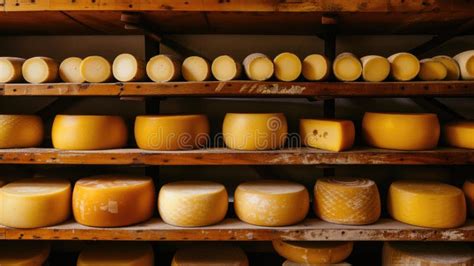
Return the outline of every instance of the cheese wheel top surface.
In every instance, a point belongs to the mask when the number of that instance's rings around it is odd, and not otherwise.
[[[438,182],[434,181],[421,181],[413,182],[410,180],[402,180],[391,183],[394,189],[400,189],[406,192],[410,193],[428,195],[433,195],[439,197],[447,196],[450,197],[450,196],[462,194],[462,191],[458,188],[451,185]]]
[[[474,262],[474,250],[464,243],[448,243],[450,244],[435,242],[385,242],[383,250],[384,264],[382,264],[387,266],[396,264],[397,265],[425,265],[429,266],[442,265],[450,266],[459,265],[472,265]]]
[[[40,195],[51,194],[61,192],[70,189],[71,186],[69,181],[64,179],[54,178],[33,178],[21,179],[7,184],[1,188],[2,193],[14,194],[19,195],[29,195],[33,196],[36,195]]]
[[[316,81],[325,79],[328,75],[330,70],[329,67],[329,62],[327,58],[322,55],[318,54],[311,54],[306,57],[303,61],[302,72],[304,77],[308,80],[312,80]]]
[[[300,75],[302,71],[302,65],[301,61],[297,55],[288,52],[284,52],[276,56],[273,60],[275,69],[275,74],[276,78],[282,81],[293,81],[297,79]]]
[[[57,73],[50,73],[57,71],[57,66],[53,59],[45,57],[33,57],[28,59],[23,63],[22,68],[23,76],[26,81],[32,83],[40,83],[48,81],[48,79],[55,75]],[[50,70],[50,65],[52,66]]]
[[[185,59],[182,64],[182,70],[183,78],[188,81],[203,81],[209,79],[210,69],[209,63],[203,58],[198,56],[190,56]]]
[[[238,76],[239,68],[238,70],[238,65],[233,58],[227,55],[222,55],[216,58],[215,58],[211,66],[212,72],[215,78],[220,81],[226,81],[231,80],[235,78]]]
[[[126,82],[131,80],[134,79],[137,73],[138,69],[138,63],[136,57],[130,54],[124,53],[126,54],[121,54],[116,57],[113,62],[112,67],[112,71],[115,78],[120,81]]]
[[[69,57],[62,61],[59,67],[59,74],[62,81],[67,82],[81,83],[85,81],[80,72],[80,65],[82,61],[82,59],[78,57]]]
[[[314,241],[288,241],[274,240],[272,243],[274,248],[277,252],[280,255],[291,261],[299,263],[318,264],[316,263],[327,264],[338,263],[346,259],[351,254],[353,247],[353,242]]]
[[[92,82],[104,82],[110,79],[112,72],[111,65],[108,60],[103,57],[99,56],[88,56],[82,60],[80,66],[80,70],[81,74],[85,81]]]
[[[179,182],[174,182],[166,184],[161,188],[165,188],[168,192],[185,194],[183,196],[190,195],[205,195],[211,193],[216,193],[220,192],[226,188],[223,185],[218,183],[207,181],[177,181]]]
[[[138,186],[142,185],[147,184],[153,180],[149,177],[136,176],[122,175],[98,175],[98,176],[83,178],[77,181],[76,184],[81,186],[85,188],[94,189],[119,188],[122,187]]]
[[[293,193],[303,191],[306,189],[303,185],[287,181],[279,180],[260,180],[258,181],[251,181],[243,183],[239,185],[239,189],[248,192],[260,193],[265,194],[280,194]]]
[[[420,65],[419,61],[416,56],[409,53],[402,52],[391,56],[387,59],[391,62],[391,72],[392,76],[395,80],[404,81],[408,81],[414,79],[418,74],[420,70]]]

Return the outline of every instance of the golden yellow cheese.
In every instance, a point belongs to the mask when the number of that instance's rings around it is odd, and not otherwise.
[[[235,59],[228,55],[221,55],[213,60],[211,67],[212,73],[215,79],[219,81],[228,81],[240,78],[242,68],[241,64],[236,61]]]
[[[366,112],[362,122],[362,130],[363,136],[367,144],[376,147],[381,148],[401,150],[428,150],[436,147],[440,136],[440,125],[436,114],[428,113],[376,113]]]
[[[460,77],[460,69],[458,63],[452,58],[448,56],[444,55],[440,55],[432,58],[434,60],[440,62],[446,67],[447,73],[446,80],[458,80]]]
[[[181,62],[175,57],[170,55],[160,54],[162,55],[157,55],[151,58],[148,62],[146,66],[146,72],[148,76],[152,81],[157,82],[167,82],[176,80],[180,77],[181,73]]]
[[[455,122],[451,122],[444,125],[443,130],[443,135],[445,141],[448,145],[461,148],[474,149],[474,121],[459,121]]]
[[[155,193],[153,180],[149,177],[143,177],[120,175],[99,175],[78,180],[75,184],[72,201],[73,213],[76,221],[84,225],[100,227],[114,227],[131,225],[145,221],[152,217],[155,204]]]
[[[49,242],[45,241],[27,241],[23,240],[19,241],[13,241],[2,241],[0,244],[0,265],[5,266],[39,266],[44,265],[49,255],[50,251],[50,246]]]
[[[82,61],[82,59],[78,57],[70,57],[65,59],[61,62],[61,63],[59,67],[59,75],[62,81],[65,82],[77,83],[81,83],[85,81],[80,71],[80,65]]]
[[[314,200],[314,206],[316,215],[323,220],[328,222],[340,224],[361,225],[374,223],[379,219],[381,212],[381,204],[379,192],[376,184],[371,180],[358,178],[341,178],[323,178],[317,180],[314,190],[315,199]]]
[[[329,264],[342,262],[344,260],[351,254],[353,247],[353,242],[341,242],[319,241],[288,241],[274,240],[272,243],[274,248],[279,255],[293,262],[299,263],[316,264]]]
[[[25,60],[26,59],[14,57],[0,57],[0,83],[3,83],[18,82],[22,80],[22,66]]]
[[[329,119],[300,119],[300,133],[301,139],[304,145],[307,146],[325,150],[336,151],[336,152],[350,149],[353,145],[355,137],[355,128],[353,122],[349,120]]]
[[[288,128],[286,118],[283,113],[227,113],[224,119],[223,126],[223,136],[225,144],[228,148],[240,150],[265,150],[282,148],[287,140]]]
[[[152,246],[150,244],[143,242],[103,242],[101,243],[96,243],[86,246],[79,255],[77,262],[77,266],[154,266],[154,255]]]
[[[205,226],[217,223],[224,219],[228,208],[228,195],[224,186],[218,183],[205,181],[180,181],[164,184],[160,190],[158,200],[158,208],[160,215],[164,222],[177,226],[191,227],[198,226]]]
[[[333,66],[333,72],[336,78],[341,81],[353,81],[358,80],[362,73],[362,65],[360,61],[356,56],[351,53],[342,53],[337,56],[334,61]]]
[[[98,83],[105,82],[111,80],[112,76],[112,72],[111,65],[109,61],[103,57],[99,56],[89,56],[84,58],[80,64],[79,69],[80,67],[80,73],[83,79],[88,82]]]
[[[273,61],[274,65],[275,72],[275,76],[278,80],[283,81],[293,81],[299,78],[301,74],[302,70],[302,64],[300,60],[297,55],[288,52],[284,52],[276,56]]]
[[[14,181],[0,188],[0,223],[3,225],[16,228],[34,228],[55,225],[65,221],[70,216],[71,202],[71,185],[68,180],[56,178],[27,178]]]
[[[127,128],[123,119],[119,116],[93,115],[57,115],[54,120],[52,128],[52,141],[54,148],[66,150],[94,150],[120,148],[125,146],[127,142]]]
[[[318,54],[310,54],[303,60],[302,69],[302,73],[305,79],[312,81],[319,81],[324,80],[328,78],[331,72],[331,64],[330,60],[326,57],[322,55]]]
[[[290,225],[301,222],[307,215],[309,208],[309,194],[306,188],[300,184],[292,182],[280,180],[261,180],[257,181],[251,181],[240,184],[235,191],[234,198],[234,204],[235,212],[239,219],[247,223],[262,226],[281,226]]]
[[[385,80],[389,76],[390,72],[390,64],[388,60],[384,57],[376,55],[368,55],[361,58],[360,60],[362,64],[362,77],[365,81],[374,82],[380,82]]]
[[[178,249],[173,258],[171,266],[248,266],[249,264],[247,257],[243,250],[241,248],[223,244],[219,245],[206,245],[200,244],[195,246],[186,248]]]
[[[34,115],[0,115],[0,148],[18,148],[37,147],[42,143],[44,135],[44,128],[42,119],[38,116]]]
[[[388,59],[390,63],[391,67],[391,76],[393,80],[400,81],[409,81],[415,78],[418,74],[420,70],[420,63],[417,57],[412,54],[403,52],[391,55]]]
[[[23,77],[27,82],[32,83],[42,83],[53,82],[57,80],[58,76],[58,66],[54,59],[46,57],[33,57],[25,60],[22,66],[22,73]]]
[[[209,138],[209,121],[205,115],[146,115],[141,116],[137,116],[135,122],[135,138],[138,148],[150,150],[181,150],[199,148],[207,145]]]
[[[400,180],[392,183],[389,190],[388,197],[388,211],[393,218],[404,223],[418,226],[434,228],[451,228],[460,226],[465,223],[466,217],[466,204],[463,192],[461,189],[450,185],[434,181],[408,180]]]
[[[419,79],[425,81],[437,81],[446,79],[447,75],[447,69],[444,64],[438,61],[431,59],[422,59],[424,60],[420,60],[420,70],[418,76]]]
[[[468,179],[467,181],[466,179],[463,185],[463,191],[465,195],[468,211],[470,216],[473,217],[474,217],[474,179]]]
[[[260,81],[264,81],[269,79],[273,76],[274,70],[274,65],[271,59],[268,58],[265,54],[259,53],[254,53],[249,55],[244,59],[243,64],[247,77],[251,80]]]
[[[185,59],[182,64],[181,70],[183,77],[186,81],[199,81],[197,82],[209,80],[211,75],[211,70],[209,62],[205,59],[201,57],[197,56],[190,56]]]
[[[293,262],[289,260],[285,260],[287,261],[283,262],[282,266],[351,266],[351,264],[345,262],[337,263],[333,263],[329,264],[325,263],[321,264],[323,263],[299,263]]]
[[[144,79],[145,73],[145,65],[144,61],[133,55],[128,53],[124,53],[117,56],[114,60],[112,66],[112,72],[115,79],[119,81],[124,82],[140,81]]]
[[[454,60],[456,60],[458,64],[460,69],[461,77],[464,80],[473,80],[474,78],[474,50],[469,50],[460,53],[453,57]]]

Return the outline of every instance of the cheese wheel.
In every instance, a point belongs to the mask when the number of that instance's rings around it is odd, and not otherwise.
[[[211,68],[214,78],[219,81],[228,81],[240,78],[242,66],[235,60],[231,56],[225,55],[221,55],[213,60]]]
[[[228,208],[228,195],[224,186],[218,183],[205,181],[181,181],[165,184],[160,190],[158,200],[158,210],[163,221],[171,225],[187,227],[205,226],[217,223],[224,219]]]
[[[57,80],[58,74],[58,66],[54,59],[46,57],[33,57],[25,60],[22,66],[22,73],[23,77],[27,82],[32,83],[42,83],[53,82]]]
[[[355,128],[353,122],[349,120],[327,119],[300,119],[300,134],[303,144],[307,146],[325,150],[336,151],[336,152],[349,149],[353,146],[355,135]]]
[[[112,66],[112,72],[115,79],[122,82],[126,82],[139,81],[143,80],[145,73],[145,65],[144,61],[140,59],[133,55],[126,53],[124,53],[117,56],[114,60]]]
[[[390,64],[388,60],[384,57],[376,55],[369,55],[361,58],[360,60],[362,64],[362,77],[365,81],[374,82],[379,82],[383,81],[387,78],[390,73]]]
[[[22,66],[25,60],[26,59],[14,57],[0,57],[0,83],[3,83],[18,82],[22,80]]]
[[[400,180],[392,183],[389,190],[388,197],[388,210],[391,216],[397,220],[411,225],[434,228],[451,228],[460,226],[465,223],[466,217],[466,203],[462,190],[456,187],[446,184],[434,181],[408,180]]]
[[[261,180],[247,182],[240,184],[237,188],[234,195],[234,204],[235,212],[239,219],[247,223],[262,226],[281,226],[290,225],[301,222],[307,215],[309,208],[309,194],[307,190],[303,185],[293,182],[278,180]]]
[[[469,50],[463,52],[456,55],[453,59],[456,60],[459,66],[462,79],[465,80],[474,80],[474,50]]]
[[[110,81],[112,77],[111,65],[109,61],[103,57],[99,56],[89,56],[84,58],[80,64],[80,73],[83,79],[88,82],[99,83],[103,82]]]
[[[72,199],[73,213],[76,221],[84,225],[100,227],[114,227],[131,225],[145,221],[152,217],[155,204],[155,193],[153,180],[149,177],[140,177],[120,175],[99,175],[78,180],[75,185]]]
[[[248,266],[249,264],[247,257],[243,250],[241,248],[228,245],[201,245],[193,247],[178,249],[173,258],[171,266]]]
[[[205,115],[149,115],[147,116],[137,116],[135,123],[135,137],[138,147],[142,149],[153,150],[181,150],[199,148],[207,145],[209,138],[209,121]]]
[[[336,78],[341,81],[353,81],[358,80],[362,73],[362,65],[360,61],[357,57],[351,53],[342,53],[338,55],[334,61],[333,66],[333,71]]]
[[[248,113],[227,113],[224,119],[223,126],[223,136],[225,144],[228,148],[240,150],[265,150],[282,148],[284,145],[287,137],[288,129],[286,118],[283,113],[256,113],[252,114]]]
[[[259,53],[254,53],[249,55],[244,59],[243,64],[247,77],[251,80],[260,81],[264,81],[269,79],[273,76],[274,70],[274,66],[272,60],[268,58],[265,54]]]
[[[196,81],[200,82],[210,79],[211,74],[211,70],[209,62],[205,59],[201,57],[197,56],[190,56],[185,59],[182,64],[181,70],[183,77],[186,81]]]
[[[474,251],[468,244],[462,243],[455,243],[417,242],[385,242],[383,247],[382,264],[384,266],[401,265],[426,266],[449,266],[474,265]]]
[[[302,73],[305,79],[312,81],[319,81],[324,80],[328,78],[331,72],[331,66],[330,68],[331,63],[329,59],[322,55],[318,54],[310,54],[303,60],[302,69]]]
[[[402,52],[391,55],[388,59],[391,65],[390,70],[391,68],[390,74],[392,78],[397,81],[409,81],[415,78],[418,74],[420,70],[420,63],[417,57],[409,53]]]
[[[366,112],[362,122],[362,128],[363,136],[367,144],[376,147],[381,148],[401,150],[428,150],[436,147],[439,139],[440,131],[440,125],[436,114],[426,113],[413,114],[393,113],[376,113]]]
[[[30,178],[14,181],[0,188],[0,223],[6,226],[17,228],[34,228],[55,225],[65,221],[70,216],[71,189],[71,185],[69,181],[63,179],[53,178]]]
[[[298,263],[287,260],[284,262],[283,262],[282,266],[351,266],[351,264],[343,262],[341,263],[333,263],[329,264],[325,263],[324,264],[318,263],[311,263],[313,264],[305,263]]]
[[[52,141],[54,148],[66,150],[94,150],[120,148],[125,146],[127,142],[127,128],[122,117],[116,116],[82,115],[57,115],[54,120],[52,128]]]
[[[181,63],[175,56],[160,54],[162,55],[157,55],[151,58],[148,62],[146,66],[146,71],[148,76],[152,81],[157,82],[167,82],[176,80],[180,77],[181,73]]]
[[[465,181],[463,187],[463,191],[465,195],[468,211],[470,216],[473,217],[474,217],[474,179],[470,179]]]
[[[302,64],[300,60],[297,55],[288,52],[284,52],[276,56],[273,61],[275,70],[275,76],[278,80],[283,81],[293,81],[297,79],[301,75],[302,69]]]
[[[446,79],[447,75],[447,69],[444,64],[438,61],[431,59],[422,59],[424,60],[420,60],[420,70],[418,76],[419,79],[425,81],[437,81]]]
[[[50,251],[50,244],[45,241],[2,241],[0,244],[0,265],[5,266],[39,266],[44,265],[49,255]]]
[[[105,243],[97,243],[86,246],[79,255],[77,262],[77,266],[154,266],[154,257],[153,250],[150,244],[142,242],[107,242]]]
[[[38,116],[34,115],[0,115],[0,148],[18,148],[37,147],[42,143],[44,135],[44,128],[42,119]]]
[[[62,81],[66,82],[77,83],[82,83],[85,81],[80,71],[80,65],[82,61],[82,59],[78,57],[69,57],[62,61],[59,67],[59,75]]]
[[[353,247],[353,243],[349,242],[311,241],[288,241],[274,240],[272,243],[274,248],[279,255],[293,262],[299,263],[316,264],[329,264],[342,262],[344,260],[351,254]]]
[[[474,121],[458,121],[456,122],[451,122],[444,125],[443,130],[444,140],[448,145],[461,148],[474,149]]]
[[[447,73],[446,80],[459,80],[460,76],[460,69],[458,63],[452,58],[448,56],[444,55],[439,55],[441,56],[436,56],[432,58],[432,59],[441,63],[446,67]]]
[[[361,225],[374,223],[379,219],[381,212],[381,203],[378,189],[376,183],[368,179],[344,178],[323,178],[317,180],[314,190],[315,199],[314,206],[316,215],[323,220],[328,222],[340,224]]]

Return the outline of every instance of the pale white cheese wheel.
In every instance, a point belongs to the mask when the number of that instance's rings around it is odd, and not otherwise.
[[[18,82],[22,80],[22,66],[25,60],[26,59],[14,57],[0,57],[0,83]]]
[[[94,83],[98,83],[105,82],[111,80],[112,76],[112,72],[111,65],[109,61],[103,57],[99,56],[88,56],[81,61],[80,68],[80,72],[83,79],[88,82]]]
[[[80,65],[82,61],[82,59],[78,57],[69,57],[62,61],[62,62],[59,67],[59,74],[62,81],[67,82],[77,83],[81,83],[85,81],[80,72]]]
[[[142,60],[131,54],[124,53],[117,56],[114,60],[112,66],[113,77],[119,81],[124,82],[139,81],[143,79],[145,75],[145,64]]]

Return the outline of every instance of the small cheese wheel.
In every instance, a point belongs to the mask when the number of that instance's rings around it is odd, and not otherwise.
[[[190,56],[185,59],[182,64],[181,70],[183,77],[186,81],[196,81],[200,82],[210,79],[211,74],[211,70],[209,62],[205,59],[201,57],[197,56]]]
[[[249,264],[247,256],[241,248],[228,245],[207,245],[203,246],[201,244],[197,246],[179,249],[175,254],[172,261],[171,266],[248,266]]]
[[[361,225],[374,223],[379,219],[381,212],[381,203],[378,189],[376,183],[368,179],[344,178],[323,178],[317,180],[314,190],[315,200],[314,199],[315,212],[318,217],[325,221],[340,224]]]
[[[131,54],[124,53],[117,56],[114,60],[112,66],[112,72],[115,79],[122,82],[126,82],[139,81],[143,80],[145,73],[145,65],[144,61]]]
[[[388,197],[388,210],[391,216],[397,220],[411,225],[434,228],[450,228],[457,227],[465,223],[466,217],[466,204],[463,192],[461,189],[450,185],[434,181],[408,180],[400,180],[392,183],[389,190]]]
[[[34,228],[55,225],[64,221],[70,216],[71,186],[69,181],[63,179],[51,178],[29,178],[27,179],[21,179],[10,183],[0,188],[0,221],[3,225],[16,228]]]
[[[62,61],[59,67],[59,75],[62,81],[66,82],[77,83],[81,83],[85,81],[80,71],[80,65],[82,61],[82,59],[78,57],[69,57]]]
[[[78,180],[75,185],[72,199],[73,213],[76,221],[84,225],[100,227],[114,227],[131,225],[145,221],[152,217],[155,204],[155,193],[153,180],[149,177],[142,177],[119,175],[99,175]]]
[[[77,262],[77,266],[154,266],[154,257],[153,250],[150,244],[141,242],[109,242],[107,243],[97,243],[86,246],[79,255]]]
[[[199,148],[207,145],[209,138],[209,121],[205,115],[149,115],[147,116],[137,116],[135,123],[135,137],[138,147],[142,149],[153,150],[181,150]]]
[[[240,78],[242,67],[240,63],[239,63],[230,56],[226,55],[221,55],[213,60],[211,68],[214,78],[219,81],[228,81]]]
[[[448,145],[461,148],[474,149],[474,121],[458,121],[456,122],[447,123],[443,128],[443,133],[445,141]]]
[[[319,81],[324,80],[328,78],[331,72],[331,64],[330,60],[326,57],[322,55],[318,54],[310,54],[303,60],[302,69],[302,73],[305,79],[312,81]]]
[[[361,58],[360,60],[362,64],[362,77],[365,81],[374,82],[380,82],[385,80],[389,76],[390,72],[390,64],[388,60],[384,57],[376,55],[368,55]]]
[[[327,119],[300,119],[300,134],[303,144],[307,146],[325,150],[336,151],[336,152],[349,149],[353,146],[355,135],[355,128],[353,122],[349,120]]]
[[[284,52],[276,56],[273,61],[275,70],[275,76],[278,80],[283,81],[293,81],[299,78],[301,74],[302,70],[302,64],[300,60],[297,55],[288,52]]]
[[[310,263],[312,264],[306,263],[299,263],[293,262],[289,260],[285,260],[287,261],[283,262],[282,266],[351,266],[351,264],[345,262],[337,263],[333,263],[329,264],[325,263],[321,264],[322,263]]]
[[[158,200],[158,210],[163,221],[171,225],[187,227],[204,226],[211,225],[219,222],[224,219],[228,208],[228,195],[224,186],[218,183],[203,181],[182,181],[165,184],[160,190]]]
[[[376,147],[381,148],[401,150],[426,150],[435,148],[438,142],[440,133],[440,125],[436,114],[426,113],[413,114],[393,113],[376,113],[366,112],[362,122],[362,130],[364,138],[367,144]]]
[[[460,69],[458,63],[452,58],[448,56],[444,55],[439,55],[441,56],[436,56],[432,58],[434,60],[440,62],[446,67],[447,71],[447,75],[445,79],[448,80],[459,80],[460,76]]]
[[[391,67],[391,71],[390,71],[392,79],[399,81],[409,81],[415,78],[418,74],[420,70],[420,63],[417,57],[409,53],[402,52],[391,55],[388,59],[390,63]]]
[[[453,59],[456,60],[459,66],[462,79],[465,80],[474,80],[474,50],[470,50],[463,52],[456,55]]]
[[[303,185],[293,182],[278,180],[261,180],[247,182],[240,184],[237,188],[234,195],[234,204],[235,212],[239,219],[247,223],[262,226],[280,226],[291,225],[302,221],[307,215],[309,208],[309,194],[307,190]]]
[[[22,66],[22,73],[23,77],[27,82],[32,83],[42,83],[53,82],[57,80],[58,76],[58,66],[54,59],[46,57],[33,57],[25,60]]]
[[[353,243],[349,242],[309,241],[288,241],[274,240],[272,243],[274,248],[279,255],[293,262],[299,263],[316,264],[329,264],[342,262],[344,260],[351,254],[353,247]]]
[[[252,114],[248,113],[227,113],[224,119],[223,126],[223,136],[225,144],[228,148],[240,150],[265,150],[282,148],[284,145],[287,137],[288,129],[286,117],[281,113],[256,113]]]
[[[38,116],[34,115],[0,115],[0,148],[16,148],[37,147],[42,143],[44,135],[44,128],[42,119]]]
[[[334,61],[333,66],[333,72],[336,78],[341,81],[353,81],[358,80],[362,73],[362,65],[360,61],[354,54],[345,52],[347,53],[342,53],[338,55]]]
[[[469,210],[469,215],[472,217],[474,217],[474,179],[469,179],[465,181],[463,185],[463,189],[465,196],[467,204],[468,212]]]
[[[54,120],[52,128],[52,141],[54,148],[66,150],[94,150],[120,148],[125,146],[127,142],[127,129],[124,119],[118,116],[82,115],[57,115]]]
[[[382,266],[402,265],[447,266],[474,265],[474,251],[468,244],[462,243],[449,243],[417,242],[385,242],[383,247]]]
[[[157,55],[151,58],[148,62],[146,66],[146,72],[148,76],[152,81],[157,82],[167,82],[176,80],[180,77],[181,73],[181,64],[179,60],[174,56],[161,54],[162,55]]]
[[[105,82],[111,80],[112,76],[112,72],[111,65],[109,61],[103,57],[99,56],[89,56],[84,58],[80,64],[80,73],[82,77],[85,81],[90,82],[98,83]]]
[[[274,66],[272,61],[265,54],[259,53],[254,53],[249,55],[244,59],[243,64],[247,77],[251,80],[260,81],[264,81],[269,79],[273,76],[274,70]]]
[[[424,60],[420,60],[420,70],[418,76],[419,79],[425,81],[437,81],[446,79],[447,75],[447,69],[444,64],[438,61],[431,59],[422,59]]]
[[[22,66],[25,60],[26,59],[14,57],[0,57],[0,83],[18,82],[22,80]]]
[[[50,251],[50,244],[45,241],[26,241],[2,241],[0,244],[0,265],[5,266],[39,266],[44,265],[49,255]]]

